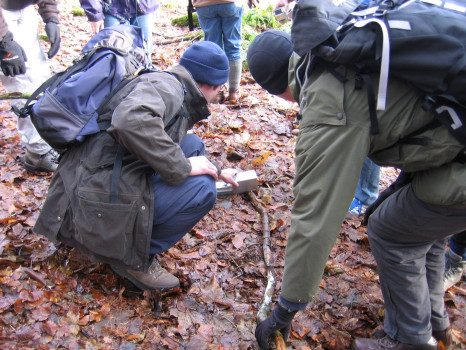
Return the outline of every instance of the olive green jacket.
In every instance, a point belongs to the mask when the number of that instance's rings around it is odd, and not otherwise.
[[[301,86],[295,78],[296,56],[290,60],[290,87],[295,98],[300,104],[300,130],[296,146],[296,175],[293,187],[295,201],[292,213],[291,231],[287,242],[284,274],[282,284],[282,295],[286,300],[305,303],[311,300],[320,283],[325,265],[355,192],[364,160],[368,156],[379,165],[396,167],[414,173],[412,185],[417,197],[425,202],[452,206],[466,209],[466,166],[452,161],[465,148],[442,126],[415,136],[423,140],[423,146],[399,143],[399,140],[416,131],[433,120],[434,116],[422,109],[421,99],[410,86],[400,81],[391,80],[389,84],[386,110],[376,112],[380,130],[378,135],[371,135],[366,87],[355,89],[355,73],[348,68],[340,67],[336,70],[348,80],[343,84],[326,70],[316,68]],[[372,76],[374,86],[378,85],[378,76]]]

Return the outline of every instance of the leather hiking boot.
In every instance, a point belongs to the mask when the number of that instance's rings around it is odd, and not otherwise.
[[[433,338],[426,344],[416,345],[408,344],[404,343],[394,340],[387,336],[380,339],[369,339],[357,338],[352,342],[351,349],[354,350],[435,350],[439,349],[437,341]]]
[[[154,258],[147,272],[140,271],[134,270],[127,268],[123,268],[112,266],[112,269],[118,274],[128,279],[141,290],[167,290],[179,287],[179,282],[178,278],[168,272],[162,267],[160,265],[158,261]]]
[[[451,327],[449,327],[442,331],[433,331],[432,334],[439,344],[439,348],[442,349],[450,350],[453,341],[452,340],[452,336]]]
[[[59,155],[55,150],[51,149],[48,153],[40,155],[27,151],[25,155],[22,159],[23,166],[27,171],[34,172],[53,172],[57,169],[58,165],[58,161]]]

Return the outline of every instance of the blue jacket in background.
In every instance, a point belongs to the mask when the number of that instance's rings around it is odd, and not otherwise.
[[[83,8],[90,22],[96,22],[104,19],[104,14],[106,13],[118,18],[130,19],[138,15],[150,13],[156,11],[159,6],[159,0],[80,0],[81,7]]]

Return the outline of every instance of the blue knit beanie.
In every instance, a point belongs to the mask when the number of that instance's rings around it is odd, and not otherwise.
[[[184,66],[191,74],[196,82],[216,86],[224,84],[228,80],[229,74],[229,62],[227,57],[223,50],[215,43],[208,41],[200,41],[191,45],[184,53],[180,60],[180,65]]]

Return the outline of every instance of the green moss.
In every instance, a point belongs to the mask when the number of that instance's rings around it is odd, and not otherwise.
[[[47,35],[41,34],[39,34],[39,39],[47,42],[51,42],[50,41]]]
[[[188,16],[186,13],[186,15],[172,19],[171,24],[176,26],[183,27],[188,27]],[[197,15],[198,14],[194,12],[193,15],[193,23],[195,27],[199,27],[200,26],[199,23]]]
[[[85,16],[85,13],[84,9],[78,6],[73,6],[71,12],[74,16]]]

